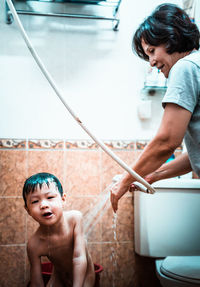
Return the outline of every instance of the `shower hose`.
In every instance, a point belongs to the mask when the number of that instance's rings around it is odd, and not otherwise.
[[[124,162],[111,150],[100,140],[88,130],[88,129],[70,107],[66,102],[60,92],[57,86],[49,72],[47,70],[40,58],[34,49],[26,33],[20,20],[13,4],[11,0],[6,0],[13,17],[16,22],[18,28],[29,50],[42,72],[60,100],[71,115],[81,127],[109,156],[115,161],[126,171],[131,175],[132,175],[137,182],[136,184],[134,183],[136,186],[137,190],[143,191],[144,192],[153,194],[156,190],[146,181]]]

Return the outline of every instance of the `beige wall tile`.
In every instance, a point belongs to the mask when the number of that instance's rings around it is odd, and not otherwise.
[[[0,196],[21,196],[23,184],[27,174],[27,152],[23,150],[0,150],[0,183],[1,181],[0,190]]]
[[[97,150],[67,150],[65,156],[65,173],[66,189],[68,193],[74,196],[91,195],[96,195],[100,193],[100,152]]]
[[[0,231],[1,229],[0,238],[0,244],[24,244],[25,242],[25,212],[22,199],[18,198],[0,198]]]
[[[102,263],[104,270],[101,277],[101,283],[103,287],[107,287],[114,286],[118,287],[125,286],[134,286],[134,278],[135,274],[134,269],[134,250],[132,242],[126,242],[122,243],[103,243],[103,250],[102,257],[103,255]]]
[[[41,172],[48,172],[53,174],[60,180],[63,187],[64,189],[64,178],[63,174],[64,170],[64,151],[52,150],[45,151],[41,150],[30,150],[28,153],[28,176],[30,176],[36,173]]]
[[[124,171],[120,165],[116,162],[109,156],[103,152],[102,153],[102,190],[103,190],[112,182],[112,178],[117,174],[120,174],[124,172]],[[118,151],[114,150],[113,152],[122,160],[129,166],[136,160],[137,156],[137,152],[132,150],[128,150],[122,151],[124,150]]]
[[[103,216],[102,221],[102,241],[114,242],[133,241],[134,239],[134,211],[133,207],[132,198],[131,196],[127,197],[122,197],[119,203],[119,208],[115,216],[112,209],[111,206]]]
[[[1,257],[0,264],[0,286],[3,287],[12,287],[16,286],[25,287],[25,280],[24,276],[25,272],[25,246],[1,246],[0,251],[0,259]]]

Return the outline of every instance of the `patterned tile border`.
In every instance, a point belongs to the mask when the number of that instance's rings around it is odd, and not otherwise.
[[[59,149],[63,150],[68,149],[100,149],[100,147],[92,140],[70,140],[48,139],[26,139],[28,140],[22,139],[0,139],[0,149],[26,149],[24,148],[33,149]],[[108,148],[118,150],[142,150],[145,148],[149,141],[145,140],[136,140],[130,141],[132,140],[104,140],[103,142]],[[183,148],[181,144],[176,150],[181,152]]]
[[[145,140],[147,141],[142,140],[138,140],[137,142],[136,140],[136,149],[139,150],[144,150],[144,149],[147,145],[149,142],[150,141]],[[178,147],[177,147],[176,151],[182,151],[183,149],[183,145],[182,144]]]
[[[40,139],[33,140],[35,139],[31,139],[29,140],[28,141],[28,148],[33,149],[63,149],[64,147],[64,141],[62,140],[43,139],[39,140]]]
[[[104,142],[106,146],[107,145],[109,148],[114,149],[119,149],[134,150],[136,146],[135,143],[135,141],[126,141],[122,140],[114,141],[110,140],[112,141],[106,141]]]
[[[69,140],[67,141],[66,142],[66,149],[74,148],[87,149],[95,149],[99,148],[98,143],[97,145],[94,141],[86,140],[75,140],[73,141]],[[103,141],[104,144],[111,149],[135,149],[135,142],[133,141],[114,140],[113,140],[109,140],[111,141]]]
[[[65,143],[65,148],[68,149],[96,149],[98,148],[98,146],[94,141],[88,140],[66,140]]]
[[[26,140],[20,139],[0,139],[0,149],[23,149],[27,147],[27,143]]]
[[[148,142],[146,141],[137,141],[136,144],[136,149],[138,150],[142,150],[147,146]]]

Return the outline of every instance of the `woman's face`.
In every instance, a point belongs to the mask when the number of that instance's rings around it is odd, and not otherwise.
[[[174,64],[181,58],[185,56],[186,55],[185,51],[184,53],[175,52],[171,54],[168,54],[164,45],[157,46],[153,46],[149,44],[145,43],[146,42],[142,39],[141,43],[144,51],[147,56],[149,57],[149,62],[152,67],[156,66],[164,75],[167,79],[168,78],[169,72]]]

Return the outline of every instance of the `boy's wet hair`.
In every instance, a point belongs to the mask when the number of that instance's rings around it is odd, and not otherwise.
[[[149,59],[143,50],[141,41],[143,39],[145,43],[153,46],[157,46],[164,45],[168,54],[171,54],[175,52],[185,52],[190,51],[194,49],[199,49],[199,44],[200,34],[197,26],[192,21],[184,10],[173,4],[161,4],[156,8],[150,16],[146,18],[136,31],[133,38],[133,44],[132,42],[133,51],[141,58],[148,61]]]
[[[51,182],[55,183],[56,187],[57,187],[59,192],[62,197],[63,195],[63,189],[61,184],[57,177],[52,174],[43,172],[44,173],[38,173],[33,175],[27,179],[26,180],[23,187],[23,193],[22,191],[24,202],[25,202],[25,206],[27,206],[26,196],[29,194],[34,192],[39,185],[40,190],[41,189],[44,182],[49,188],[49,186]]]

